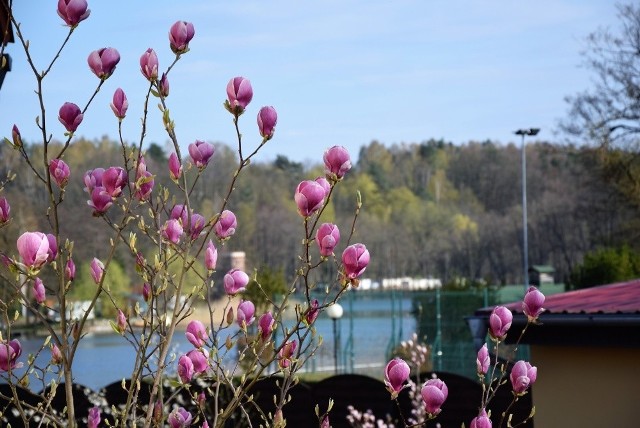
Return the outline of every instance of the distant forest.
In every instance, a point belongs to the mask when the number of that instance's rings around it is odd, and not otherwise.
[[[361,192],[363,204],[352,242],[365,242],[371,254],[371,262],[364,276],[374,280],[402,276],[439,278],[450,285],[462,279],[500,285],[522,282],[522,229],[521,150],[519,145],[502,145],[487,141],[456,145],[443,141],[428,140],[419,144],[387,145],[374,141],[352,154],[353,168],[336,190],[322,220],[338,223],[344,238],[336,250],[338,257],[344,247],[353,219],[357,191]],[[602,153],[594,148],[551,144],[539,141],[527,143],[528,227],[530,265],[545,264],[556,268],[556,281],[568,281],[571,273],[588,253],[637,241],[640,226],[634,201],[609,176]],[[302,180],[323,175],[323,165],[304,165],[280,155],[274,162],[254,162],[243,172],[229,206],[238,217],[238,232],[224,247],[224,251],[245,251],[249,267],[265,267],[292,277],[298,263],[302,223],[293,200],[294,187]],[[86,171],[97,167],[122,166],[122,147],[105,137],[100,141],[75,140],[72,144],[83,148],[68,151],[64,159],[72,170],[62,207],[65,221],[60,235],[75,242],[74,258],[77,266],[87,265],[92,258],[105,256],[109,232],[102,221],[93,217],[84,191],[83,176]],[[50,232],[44,208],[48,202],[43,188],[35,182],[31,172],[20,166],[17,152],[7,145],[0,148],[0,177],[14,171],[18,176],[2,192],[11,204],[12,223],[0,233],[0,252],[14,255],[16,238],[25,230]],[[190,205],[207,218],[217,213],[237,162],[236,152],[228,146],[217,144],[213,160],[195,186]],[[148,168],[155,176],[154,196],[162,185],[171,188],[167,164],[168,153],[159,145],[151,144],[145,155]],[[131,255],[124,251],[115,258],[132,281],[136,281]],[[39,159],[40,145],[31,145],[32,159]]]

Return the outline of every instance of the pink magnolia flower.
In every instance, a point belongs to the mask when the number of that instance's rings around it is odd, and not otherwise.
[[[86,203],[94,209],[94,215],[99,216],[105,213],[110,207],[113,203],[112,196],[106,191],[104,187],[97,187],[92,190],[91,195],[91,199]]]
[[[321,256],[327,257],[332,255],[335,247],[336,247],[340,239],[340,233],[338,228],[336,225],[329,223],[324,223],[317,229],[316,236],[316,241],[318,245],[320,252]]]
[[[421,394],[424,402],[427,413],[434,415],[440,413],[442,404],[444,403],[448,395],[448,389],[446,385],[442,380],[436,378],[434,379],[430,379],[426,381],[421,390]]]
[[[232,113],[238,116],[242,114],[253,97],[253,88],[251,88],[251,82],[243,77],[234,77],[227,85],[227,101],[225,101],[225,107]]]
[[[234,77],[229,82],[226,89],[228,100],[226,103],[227,109],[232,113],[236,115],[242,114],[252,99],[253,95],[253,91],[249,80],[243,77]]]
[[[129,105],[125,92],[121,88],[117,88],[113,96],[112,102],[110,105],[112,110],[117,118],[120,120],[124,119]]]
[[[537,289],[535,286],[530,286],[524,297],[522,305],[523,311],[527,316],[530,322],[535,321],[538,317],[545,309],[541,307],[544,304],[545,298],[544,294]]]
[[[94,257],[90,264],[90,272],[93,279],[96,284],[100,283],[103,277],[104,271],[104,265],[99,259],[95,258]]]
[[[25,232],[17,239],[17,248],[23,264],[30,268],[39,268],[48,260],[49,254],[49,241],[46,235],[40,232]]]
[[[236,217],[234,213],[228,210],[224,210],[220,215],[216,223],[215,222],[214,230],[217,237],[222,240],[228,238],[234,234],[236,230],[237,226],[237,222]]]
[[[119,52],[114,48],[104,48],[91,52],[87,60],[89,66],[92,72],[98,77],[103,80],[106,80],[115,70],[116,66],[120,60]]]
[[[197,239],[200,235],[206,223],[205,217],[197,213],[192,213],[190,221],[189,233],[192,240]]]
[[[38,304],[42,304],[45,300],[46,296],[46,293],[44,285],[41,279],[37,277],[36,277],[34,281],[33,287],[32,291],[35,299]]]
[[[143,285],[142,292],[143,298],[145,302],[148,302],[150,299],[152,291],[151,289],[151,285],[147,282],[146,281]]]
[[[84,176],[85,191],[87,191],[90,195],[96,187],[103,187],[102,180],[103,175],[105,170],[102,168],[95,168],[95,169],[87,171]]]
[[[179,161],[178,157],[176,153],[171,153],[169,157],[169,168],[170,176],[173,181],[177,181],[180,177],[182,173],[182,166]]]
[[[534,383],[537,377],[537,368],[529,363],[521,360],[514,364],[511,370],[510,379],[514,393],[517,395],[523,395],[530,385]]]
[[[180,220],[181,224],[185,227],[187,226],[188,220],[188,215],[187,208],[185,205],[179,204],[175,204],[172,209],[169,217],[172,219]]]
[[[206,329],[203,323],[197,320],[193,320],[188,323],[186,330],[185,335],[187,339],[193,346],[197,348],[201,348],[205,343],[207,336]]]
[[[178,244],[184,232],[182,225],[180,221],[175,219],[169,219],[164,225],[162,229],[162,236],[167,240],[175,244]]]
[[[17,148],[22,147],[22,143],[21,134],[18,127],[14,124],[12,128],[12,140],[14,148]]]
[[[151,194],[154,187],[155,182],[152,174],[148,171],[139,172],[136,178],[134,197],[141,201],[147,200]]]
[[[275,326],[275,320],[272,315],[270,311],[268,311],[261,316],[258,323],[258,327],[261,335],[262,340],[266,341],[270,336]]]
[[[193,349],[186,354],[188,358],[192,361],[195,374],[203,373],[207,370],[209,366],[208,359],[208,352],[204,349]]]
[[[248,275],[244,272],[238,269],[231,269],[224,277],[224,284],[225,292],[230,295],[234,295],[244,291],[249,281]]]
[[[51,363],[57,365],[62,364],[63,360],[63,357],[61,352],[58,346],[55,343],[51,345]]]
[[[134,197],[141,201],[146,200],[150,195],[153,189],[155,183],[153,175],[147,170],[145,161],[143,156],[140,156],[138,164],[136,171],[136,181],[132,184],[135,190]]]
[[[487,374],[490,363],[490,356],[488,350],[487,344],[485,343],[478,352],[476,361],[477,367],[477,374],[482,375]]]
[[[73,281],[75,278],[76,272],[76,268],[75,264],[71,258],[70,257],[67,261],[65,268],[65,279],[68,281]]]
[[[183,21],[176,21],[171,27],[169,33],[170,48],[174,53],[179,54],[187,52],[189,43],[195,35],[195,30],[192,23]]]
[[[185,384],[191,381],[195,373],[193,361],[186,355],[183,355],[179,358],[178,363],[177,372],[181,382]]]
[[[289,341],[285,343],[285,344],[281,349],[278,354],[278,363],[281,368],[289,368],[297,347],[297,343],[294,339],[293,341]]]
[[[167,73],[163,73],[158,83],[158,91],[161,96],[165,98],[169,96],[170,88],[170,86],[168,78],[166,74]]]
[[[140,58],[140,65],[142,74],[150,81],[154,81],[158,77],[158,73],[159,63],[157,55],[153,49],[149,48],[143,54]]]
[[[319,307],[319,303],[317,299],[314,299],[311,303],[310,307],[307,310],[305,316],[305,322],[309,325],[313,324],[313,323],[317,318],[320,312]]]
[[[205,265],[208,270],[211,271],[215,270],[216,268],[218,254],[217,249],[211,240],[209,240],[205,252]]]
[[[0,224],[5,223],[10,220],[10,205],[6,198],[4,197],[0,197]]]
[[[168,417],[168,421],[171,428],[186,428],[190,426],[192,422],[192,415],[186,410],[182,407],[179,407],[171,412]]]
[[[275,126],[277,123],[277,113],[274,107],[270,106],[265,106],[260,109],[258,113],[257,120],[259,130],[260,134],[263,138],[267,140],[271,139],[275,131]]]
[[[56,259],[58,250],[56,237],[52,234],[46,234],[49,245],[47,262],[51,262]]]
[[[127,320],[125,315],[122,311],[122,310],[118,309],[117,312],[116,325],[118,332],[122,335],[125,333],[127,324]]]
[[[5,372],[13,369],[22,367],[22,363],[19,363],[16,361],[20,356],[22,352],[22,348],[20,342],[16,339],[15,339],[8,342],[0,341],[0,370]]]
[[[242,300],[239,304],[237,308],[237,315],[236,319],[239,326],[243,328],[250,324],[254,321],[255,307],[251,301],[247,300]]]
[[[87,425],[88,428],[98,428],[99,424],[101,420],[101,414],[100,409],[96,406],[95,406],[89,410]]]
[[[364,244],[358,243],[345,248],[342,254],[342,259],[344,274],[348,279],[356,279],[364,272],[370,260],[370,255]]]
[[[215,150],[214,146],[204,141],[197,140],[188,146],[189,153],[195,166],[201,169],[205,168],[213,155]]]
[[[67,184],[69,179],[70,173],[70,169],[66,163],[61,159],[52,159],[49,164],[49,171],[51,176],[60,188],[64,188]]]
[[[488,416],[486,411],[483,407],[483,409],[481,409],[480,414],[472,420],[470,424],[470,428],[492,428],[492,424],[491,420]]]
[[[294,197],[299,213],[304,217],[309,217],[321,208],[325,201],[325,189],[318,182],[311,180],[303,181],[297,186]]]
[[[83,119],[83,115],[80,109],[75,103],[65,102],[60,109],[58,118],[68,132],[71,133],[75,132]]]
[[[489,322],[490,326],[489,330],[490,336],[494,339],[499,341],[504,339],[512,323],[512,314],[510,310],[503,306],[496,306],[490,315]]]
[[[404,382],[409,378],[410,373],[410,369],[407,363],[400,358],[395,358],[388,362],[385,368],[385,379],[384,381],[387,389],[391,394],[391,398],[394,399],[397,397],[401,390],[405,388]]]
[[[123,168],[119,167],[108,167],[104,172],[102,176],[102,184],[106,192],[113,198],[115,198],[119,196],[126,185],[128,180],[127,173]]]
[[[58,0],[57,11],[58,15],[63,19],[67,26],[76,27],[80,22],[84,20],[91,14],[86,0]]]
[[[350,156],[347,150],[341,146],[333,146],[325,152],[323,158],[325,165],[325,172],[329,180],[334,181],[341,180],[344,176],[351,168]]]

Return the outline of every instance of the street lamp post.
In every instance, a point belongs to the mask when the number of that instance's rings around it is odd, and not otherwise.
[[[327,308],[327,315],[331,318],[333,325],[334,347],[334,370],[335,374],[338,374],[338,364],[339,342],[338,321],[343,315],[343,308],[339,303],[335,303]]]
[[[527,129],[520,129],[514,132],[515,135],[519,135],[522,137],[521,142],[522,176],[522,200],[523,222],[523,258],[524,290],[526,294],[529,285],[528,270],[528,230],[527,209],[526,176],[526,159],[525,136],[536,136],[540,130],[539,128],[529,128]]]

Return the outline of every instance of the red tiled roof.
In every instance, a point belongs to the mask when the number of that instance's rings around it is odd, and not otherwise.
[[[542,314],[621,314],[640,313],[640,278],[626,282],[613,284],[566,292],[547,296],[543,307],[547,310]],[[522,314],[522,302],[517,302],[505,305],[514,312]]]

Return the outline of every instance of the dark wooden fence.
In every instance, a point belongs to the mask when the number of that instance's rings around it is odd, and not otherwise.
[[[316,403],[323,412],[331,398],[335,403],[330,415],[331,424],[334,428],[349,427],[346,418],[348,413],[347,406],[351,405],[360,411],[370,410],[379,418],[391,417],[397,419],[401,410],[404,415],[410,415],[410,402],[406,389],[399,397],[399,406],[391,400],[382,381],[366,376],[350,374],[334,376],[314,383],[299,383],[290,390],[291,401],[282,409],[289,427],[314,427],[319,425],[314,410]],[[478,383],[456,374],[438,373],[439,378],[447,383],[449,395],[438,418],[426,427],[435,427],[438,422],[442,428],[459,428],[463,422],[468,428],[470,420],[477,415],[482,389]],[[106,426],[106,421],[113,423],[110,413],[111,406],[118,406],[125,403],[127,398],[121,382],[116,382],[96,392],[80,385],[74,385],[74,391],[77,417],[83,426],[91,406],[97,405],[101,408],[104,421],[100,426]],[[252,426],[266,425],[260,414],[274,413],[274,395],[279,395],[278,377],[260,379],[249,393],[253,396],[254,406],[247,406]],[[15,410],[14,405],[4,397],[11,397],[12,393],[8,385],[0,384],[0,425],[5,426],[10,423],[13,428],[24,425]],[[201,382],[194,382],[189,391],[165,390],[165,398],[173,395],[172,404],[181,406],[196,414],[196,405],[192,398],[197,393],[212,386]],[[498,426],[499,417],[513,399],[508,383],[501,388],[489,407],[493,416],[494,426]],[[531,408],[531,393],[519,399],[509,413],[514,413],[512,425],[526,419]],[[64,385],[59,385],[50,406],[61,415],[65,408]],[[18,387],[18,395],[23,402],[36,406],[42,401],[40,396]],[[238,412],[227,426],[232,427],[250,426],[242,413]],[[143,387],[139,397],[140,403],[148,403],[149,390]],[[229,395],[229,390],[221,389],[219,394],[222,404]],[[205,403],[206,414],[213,415],[213,403]],[[420,378],[428,379],[432,373],[426,373]],[[529,422],[525,427],[533,427],[533,422]]]

